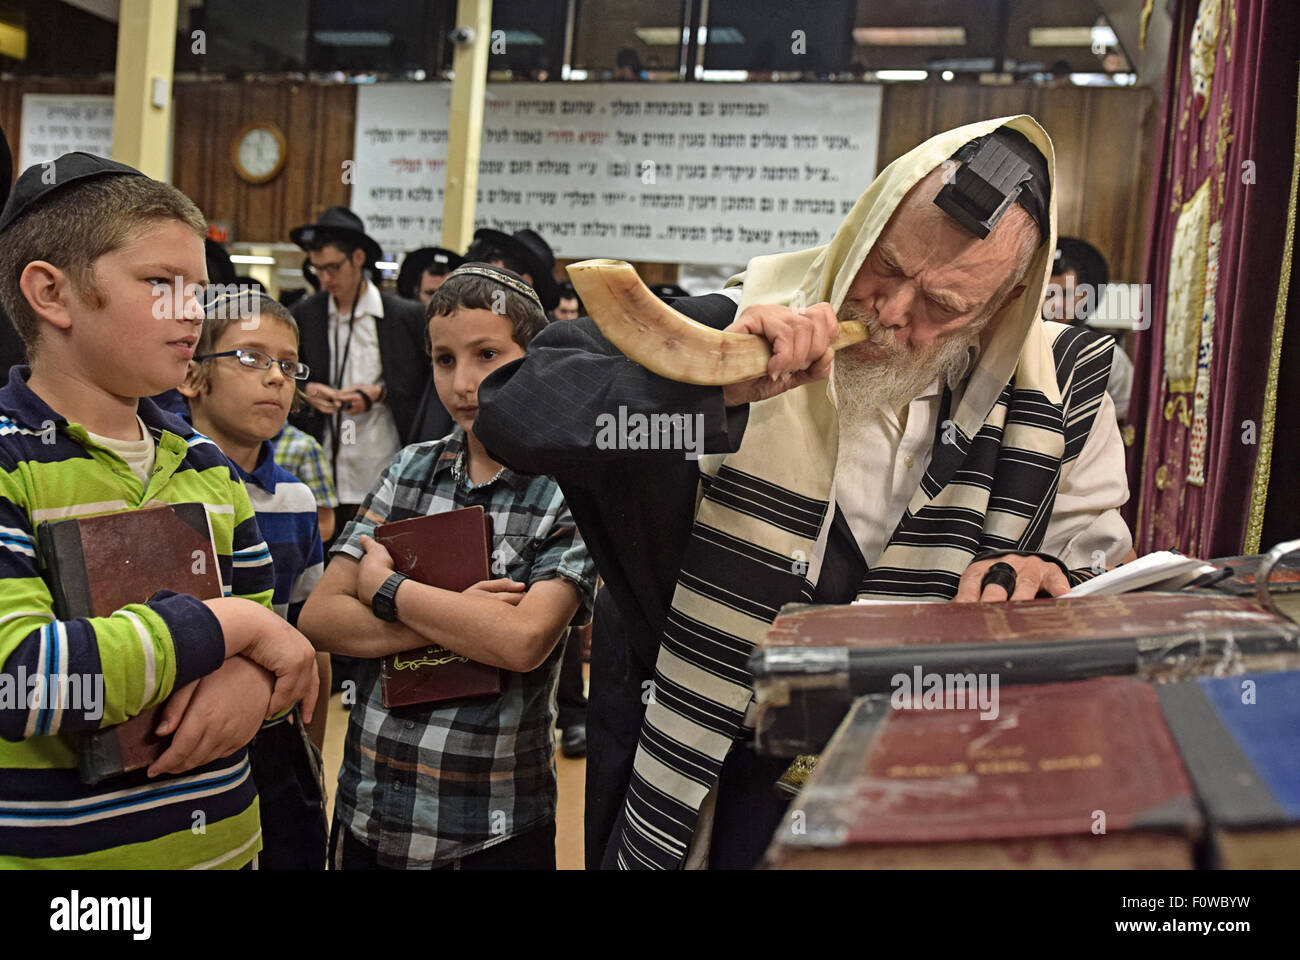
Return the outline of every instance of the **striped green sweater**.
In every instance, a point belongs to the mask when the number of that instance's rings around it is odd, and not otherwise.
[[[0,867],[73,868],[238,868],[248,864],[262,847],[258,805],[246,750],[183,773],[148,779],[142,769],[89,787],[79,782],[74,734],[86,729],[113,725],[165,700],[173,690],[216,669],[224,660],[224,640],[217,619],[198,599],[182,595],[127,606],[107,617],[57,621],[36,550],[35,528],[44,521],[125,511],[152,502],[203,502],[209,512],[224,592],[271,606],[273,579],[271,560],[243,485],[220,449],[184,422],[141,399],[138,413],[157,443],[156,466],[146,489],[119,456],[92,442],[84,428],[61,417],[26,386],[27,367],[13,367],[8,385],[0,390],[0,739]],[[102,677],[101,717],[92,720],[83,702],[67,705],[26,696],[33,677]]]

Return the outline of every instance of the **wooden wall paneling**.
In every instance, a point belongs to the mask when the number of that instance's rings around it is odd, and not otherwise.
[[[1132,282],[1142,279],[1142,252],[1146,234],[1147,198],[1151,172],[1143,157],[1144,144],[1149,143],[1151,91],[1144,89],[1003,86],[953,85],[891,85],[884,90],[878,166],[882,167],[937,132],[981,119],[1023,113],[1036,117],[1052,137],[1057,153],[1058,227],[1062,234],[1080,236],[1097,246],[1108,257],[1113,280]]]
[[[355,117],[355,88],[349,85],[313,85],[289,82],[244,83],[232,82],[177,84],[178,158],[182,150],[179,131],[184,124],[186,161],[177,163],[176,185],[196,200],[210,219],[230,221],[237,241],[288,242],[289,229],[313,220],[326,206],[350,203],[351,186],[342,182],[343,161],[351,158]],[[231,142],[242,128],[254,121],[270,121],[284,132],[288,145],[285,168],[266,184],[248,184],[238,176],[230,159]]]

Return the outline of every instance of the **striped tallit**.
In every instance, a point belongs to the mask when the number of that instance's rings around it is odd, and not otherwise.
[[[675,869],[686,855],[703,800],[717,780],[723,759],[743,729],[753,693],[747,658],[784,603],[810,600],[814,587],[795,558],[810,557],[828,509],[839,434],[827,383],[814,383],[753,405],[742,444],[733,454],[701,459],[702,493],[658,654],[652,699],[647,706],[620,828],[612,839],[616,863],[622,868]],[[1100,403],[1110,365],[1110,343],[1083,330],[1040,321],[1039,312],[1056,237],[1055,190],[1051,191],[1051,234],[1035,255],[1024,294],[997,315],[985,330],[979,360],[923,479],[897,527],[859,589],[860,597],[951,598],[972,557],[987,549],[1036,550],[1044,537],[1062,467],[1081,451]],[[755,259],[735,282],[743,284],[739,311],[754,303],[785,304],[827,301],[838,311],[853,278],[904,194],[966,142],[1006,125],[1021,132],[1042,151],[1054,180],[1052,143],[1035,120],[1022,116],[975,123],[933,138],[890,165],[865,192],[828,245],[808,251]]]

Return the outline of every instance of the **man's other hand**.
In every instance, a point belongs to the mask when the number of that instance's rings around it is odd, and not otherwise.
[[[766,375],[723,388],[725,401],[729,407],[766,399],[807,383],[824,379],[829,375],[833,354],[830,345],[838,334],[838,321],[830,305],[824,302],[800,309],[773,305],[754,305],[747,309],[724,331],[762,335],[773,348]]]
[[[958,602],[999,602],[1009,600],[1027,600],[1035,598],[1040,591],[1045,591],[1053,597],[1065,594],[1070,588],[1067,578],[1058,565],[1038,557],[1013,555],[1009,554],[982,559],[971,564],[962,575],[957,593],[954,599]],[[993,583],[981,589],[981,580],[991,566],[999,562],[1006,563],[1016,570],[1016,584],[1010,598],[1002,586]]]

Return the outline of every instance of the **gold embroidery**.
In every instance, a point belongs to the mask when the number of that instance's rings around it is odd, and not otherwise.
[[[1178,394],[1167,401],[1164,410],[1164,417],[1166,421],[1170,421],[1178,410],[1178,420],[1185,426],[1190,426],[1192,421],[1191,414],[1188,407],[1186,394]]]
[[[1157,468],[1155,476],[1155,485],[1158,490],[1164,490],[1167,482],[1167,468],[1164,464]]]
[[[1165,372],[1170,393],[1190,393],[1195,385],[1197,355],[1203,314],[1205,273],[1209,220],[1210,178],[1207,177],[1188,202],[1183,204],[1176,223],[1170,254],[1163,347]]]
[[[1121,430],[1121,434],[1123,442],[1126,447],[1132,447],[1135,442],[1135,427],[1132,425],[1124,425]]]
[[[1231,132],[1231,120],[1232,110],[1226,95],[1222,101],[1217,126],[1217,138],[1215,148],[1216,164],[1218,168],[1217,197],[1218,206],[1222,206],[1225,201],[1227,166],[1225,162],[1229,146],[1235,137]]]
[[[1288,290],[1290,286],[1297,210],[1297,188],[1300,183],[1300,99],[1298,101],[1293,150],[1294,158],[1280,279],[1276,301],[1269,363],[1266,384],[1262,420],[1248,523],[1243,552],[1258,553],[1267,498],[1277,401],[1277,391]]]
[[[1190,64],[1194,102],[1196,106],[1198,118],[1203,119],[1208,109],[1220,32],[1219,27],[1221,8],[1220,0],[1201,0],[1190,42],[1191,57]]]

